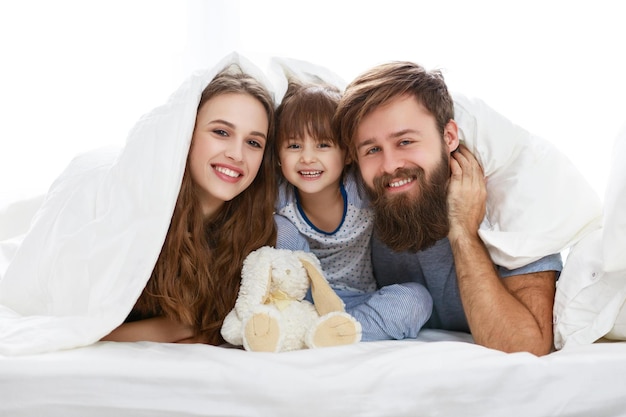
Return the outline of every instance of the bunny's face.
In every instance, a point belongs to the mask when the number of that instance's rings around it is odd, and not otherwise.
[[[259,305],[267,304],[275,300],[282,300],[299,301],[303,300],[310,286],[310,278],[300,259],[308,260],[318,266],[319,261],[311,254],[300,251],[293,251],[266,246],[250,253],[244,262],[242,270],[242,279],[239,294],[234,307],[240,317],[245,317]]]
[[[270,293],[280,291],[284,293],[294,300],[303,300],[309,287],[309,279],[306,271],[297,257],[291,254],[288,256],[283,256],[274,260],[272,264],[270,286]]]

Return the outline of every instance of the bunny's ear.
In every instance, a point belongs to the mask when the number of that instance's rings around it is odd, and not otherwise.
[[[307,258],[306,253],[303,253],[298,256],[309,277],[311,284],[311,291],[315,307],[319,315],[322,316],[331,312],[341,312],[345,311],[344,305],[343,301],[339,298],[335,292],[330,286],[324,276],[319,264]]]
[[[245,259],[242,267],[241,282],[238,299],[235,305],[245,309],[253,306],[261,304],[266,300],[269,293],[271,278],[272,262],[275,255],[274,248],[267,246],[251,252]]]

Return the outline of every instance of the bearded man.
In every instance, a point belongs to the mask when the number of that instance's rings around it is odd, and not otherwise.
[[[433,313],[426,327],[471,333],[475,342],[484,346],[508,352],[524,351],[539,355],[548,354],[553,348],[552,314],[557,273],[563,268],[560,253],[548,254],[520,268],[509,269],[495,265],[478,232],[486,212],[487,191],[483,171],[476,158],[459,140],[459,129],[454,118],[454,103],[440,71],[428,71],[421,66],[410,62],[393,62],[375,67],[360,76],[347,86],[334,121],[334,128],[358,166],[375,212],[375,236],[372,249],[375,274],[380,286],[399,282],[416,281],[426,286],[433,297]]]

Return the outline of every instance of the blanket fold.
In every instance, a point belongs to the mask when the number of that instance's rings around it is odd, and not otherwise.
[[[621,158],[626,152],[626,123],[614,141],[609,181],[605,193],[605,214],[601,228],[586,236],[577,243],[570,253],[557,286],[554,309],[554,320],[555,345],[557,349],[569,348],[594,342],[601,338],[616,340],[626,340],[626,212],[626,167]]]

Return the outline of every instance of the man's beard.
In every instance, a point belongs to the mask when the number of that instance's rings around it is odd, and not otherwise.
[[[393,175],[385,174],[374,178],[374,190],[366,186],[375,214],[374,230],[381,241],[395,251],[411,251],[416,252],[432,246],[439,240],[447,236],[449,229],[449,223],[447,205],[447,190],[450,174],[448,155],[444,153],[441,161],[432,173],[430,180],[426,181],[424,169],[418,167],[414,168],[398,169]],[[419,194],[405,192],[394,195],[386,192],[386,186],[395,178],[412,178],[418,182]]]

